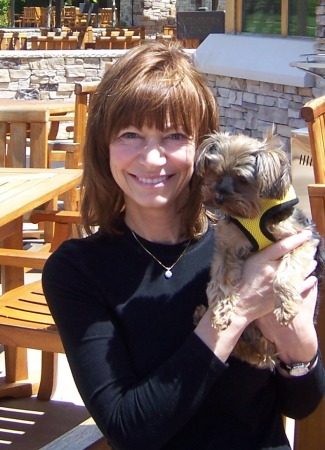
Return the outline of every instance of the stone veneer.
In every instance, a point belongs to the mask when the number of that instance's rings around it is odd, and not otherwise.
[[[130,0],[120,0],[120,21],[129,25],[139,26],[143,25],[146,29],[147,35],[160,34],[164,25],[174,25],[176,21],[176,11],[196,11],[200,7],[204,7],[211,11],[212,7],[212,0],[160,0],[134,0],[130,4]],[[218,9],[224,9],[225,5],[225,1],[218,1]]]
[[[34,95],[38,95],[39,99],[68,99],[74,96],[74,88],[75,82],[88,81],[99,81],[102,77],[105,71],[105,63],[113,61],[126,51],[124,50],[86,50],[48,51],[28,51],[4,51],[0,52],[0,98],[13,98],[27,94],[34,90]]]

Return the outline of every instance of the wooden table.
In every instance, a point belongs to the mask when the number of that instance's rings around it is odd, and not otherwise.
[[[23,244],[22,237],[22,215],[77,186],[81,182],[82,170],[76,169],[20,169],[0,168],[0,242],[4,241],[4,248],[12,248],[21,249]],[[6,376],[5,387],[7,392],[17,392],[17,389],[25,389],[24,383],[19,381],[25,379],[28,373],[27,348],[5,347]],[[24,283],[24,276],[23,269],[11,267],[1,267],[1,280],[3,293]]]
[[[47,168],[48,157],[47,146],[48,139],[55,139],[59,126],[59,121],[65,115],[69,113],[73,113],[75,109],[74,101],[40,100],[28,100],[6,99],[0,99],[0,121],[6,121],[8,117],[9,117],[17,112],[21,113],[23,112],[27,113],[28,117],[32,117],[36,113],[44,113],[42,121],[38,125],[38,143],[37,148],[31,141],[30,152],[30,166],[33,167]],[[20,167],[25,167],[26,161],[26,147],[21,149],[17,166]],[[54,120],[56,116],[58,120]]]
[[[20,169],[0,168],[0,241],[4,241],[4,248],[22,248],[22,216],[32,210],[77,186],[81,180],[82,170],[76,169]],[[22,269],[8,268],[2,268],[1,277],[2,286],[5,291],[22,284],[23,280],[23,273]]]

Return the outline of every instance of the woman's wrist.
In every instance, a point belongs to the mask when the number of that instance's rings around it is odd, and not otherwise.
[[[218,330],[213,328],[211,324],[211,312],[209,309],[202,318],[194,331],[197,335],[210,349],[221,361],[226,362],[243,332],[247,325],[246,321],[244,319],[234,315],[230,324],[225,330]]]
[[[313,326],[313,329],[307,330],[305,334],[301,336],[296,334],[292,330],[291,332],[288,330],[287,336],[282,336],[282,339],[277,339],[275,343],[276,348],[279,359],[285,363],[290,364],[302,362],[310,362],[317,352],[318,348],[318,341],[316,331]]]
[[[317,365],[318,359],[318,350],[311,360],[307,361],[298,362],[290,364],[287,364],[280,360],[277,366],[277,369],[280,374],[284,376],[291,377],[297,377],[305,375],[309,373]]]

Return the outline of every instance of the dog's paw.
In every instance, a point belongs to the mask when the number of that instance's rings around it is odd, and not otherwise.
[[[218,330],[223,330],[227,329],[231,322],[233,312],[233,308],[234,309],[232,304],[226,300],[224,300],[215,308],[211,309],[211,323],[212,327]]]
[[[288,326],[289,324],[294,318],[298,312],[298,303],[296,302],[284,302],[286,303],[282,303],[279,307],[275,308],[274,313],[276,319],[281,325]]]

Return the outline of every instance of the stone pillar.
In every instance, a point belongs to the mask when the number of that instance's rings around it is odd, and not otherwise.
[[[145,26],[146,34],[148,36],[154,35],[162,32],[163,25],[171,25],[175,23],[176,9],[176,0],[160,0],[162,1],[154,0],[121,0],[120,5],[120,19],[121,25],[133,26]]]

